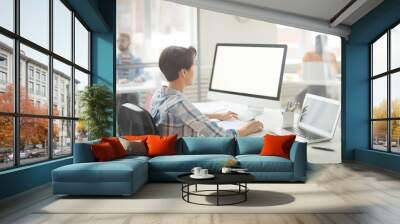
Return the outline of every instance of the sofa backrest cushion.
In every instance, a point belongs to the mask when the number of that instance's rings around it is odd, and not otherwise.
[[[91,145],[94,144],[98,144],[102,141],[98,140],[92,140],[94,141],[90,141],[79,143],[75,143],[74,151],[73,156],[73,161],[74,163],[78,163],[95,162],[96,160],[92,151],[91,150]]]
[[[218,154],[235,155],[235,141],[233,137],[183,137],[178,141],[177,148],[177,154],[186,154],[190,155],[201,154]]]
[[[116,154],[116,150],[113,147],[110,142],[102,142],[98,144],[93,144],[91,145],[91,149],[96,159],[96,161],[102,162],[114,160],[120,157]]]
[[[261,156],[278,156],[283,157],[287,159],[290,159],[290,153],[291,147],[294,142],[296,138],[296,135],[278,135],[280,136],[268,134],[264,136],[264,144],[262,149],[260,153]]]
[[[236,153],[237,155],[250,154],[259,154],[262,148],[264,143],[263,141],[263,137],[259,136],[261,137],[238,137],[237,140],[237,144]]]
[[[147,142],[148,151],[147,155],[151,157],[153,157],[165,155],[175,155],[177,150],[176,151],[176,147],[177,135],[164,136],[154,135],[150,135],[147,137],[146,144]]]
[[[109,143],[114,151],[116,157],[118,158],[122,158],[126,156],[127,154],[123,146],[117,137],[105,137],[101,138],[101,140],[102,143],[106,142]],[[93,152],[93,147],[92,150]]]

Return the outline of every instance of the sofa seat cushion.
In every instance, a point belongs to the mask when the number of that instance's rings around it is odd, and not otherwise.
[[[212,154],[205,154],[203,155],[185,155],[163,156],[155,157],[149,160],[149,170],[153,172],[157,171],[170,172],[190,172],[193,167],[200,167],[208,169],[213,172],[219,171],[227,162],[228,160],[235,159],[232,155]]]
[[[115,160],[112,162],[120,161],[124,161],[128,162],[137,160],[140,161],[146,162],[151,158],[146,156],[133,155],[129,155],[131,156],[126,156],[126,157]]]
[[[249,172],[292,172],[293,170],[293,163],[289,160],[282,157],[272,156],[249,155],[239,155],[235,157],[238,160],[239,164],[242,168],[247,168]]]
[[[72,164],[57,168],[52,172],[53,176],[53,181],[62,182],[131,182],[133,176],[135,176],[141,172],[147,172],[147,162],[139,159],[122,159],[120,160],[111,161],[105,162],[100,162],[80,163]],[[147,176],[147,173],[143,173],[143,175]]]

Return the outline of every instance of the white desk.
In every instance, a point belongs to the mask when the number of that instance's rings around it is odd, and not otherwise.
[[[313,163],[322,163],[326,164],[328,163],[332,164],[337,163],[341,163],[341,130],[339,126],[336,131],[333,139],[329,141],[318,143],[308,144],[308,162]],[[264,113],[256,117],[255,119],[263,123],[265,129],[261,132],[250,135],[252,136],[263,136],[268,133],[278,134],[288,134],[288,132],[281,129],[282,121],[281,111],[276,109],[264,109]],[[201,112],[205,113],[222,112],[227,110],[236,111],[234,112],[245,110],[248,108],[243,105],[238,104],[234,104],[223,102],[206,102],[204,103],[195,103],[195,105]],[[237,120],[231,120],[229,121],[225,121],[217,122],[219,126],[220,126],[226,129],[232,128],[237,130],[247,124],[245,122]],[[334,151],[329,151],[317,149],[312,148],[312,146],[316,146],[328,148]],[[297,137],[297,141],[305,141],[301,137]],[[295,115],[295,122],[297,118]],[[340,121],[339,124],[340,127]]]

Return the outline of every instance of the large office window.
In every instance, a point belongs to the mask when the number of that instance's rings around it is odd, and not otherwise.
[[[2,0],[0,4],[0,159],[0,170],[7,169],[72,155],[76,132],[74,127],[79,118],[79,107],[75,106],[79,101],[79,94],[86,86],[90,85],[90,32],[84,24],[65,2],[61,0]],[[80,134],[80,140],[87,140],[86,127],[82,126]],[[14,21],[20,22],[14,25]]]
[[[400,25],[397,25],[387,31],[370,44],[371,64],[370,84],[371,106],[371,149],[396,153],[400,153],[400,73],[400,46],[399,42],[400,38]]]

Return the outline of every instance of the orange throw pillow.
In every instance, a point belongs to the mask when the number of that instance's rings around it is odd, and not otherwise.
[[[116,159],[117,157],[113,148],[111,144],[107,142],[103,142],[98,144],[93,144],[91,145],[91,149],[97,161],[103,162],[104,161],[108,161]]]
[[[290,159],[290,150],[293,143],[295,141],[296,135],[276,136],[268,134],[264,136],[264,144],[262,149],[260,153],[260,155],[265,156],[278,156],[283,157],[287,159]]]
[[[120,142],[118,138],[114,137],[103,137],[101,140],[101,142],[106,142],[110,143],[114,151],[117,158],[125,157],[126,155],[126,151],[123,146]]]
[[[176,155],[176,145],[177,135],[167,136],[149,135],[146,141],[148,149],[148,156],[152,157],[166,155]]]

